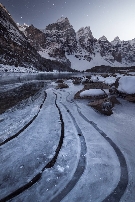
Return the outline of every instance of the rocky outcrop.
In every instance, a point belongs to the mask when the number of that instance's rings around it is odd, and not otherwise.
[[[51,60],[55,60],[60,62],[64,67],[64,64],[66,68],[64,68],[64,70],[67,69],[69,72],[71,66],[70,61],[66,58],[65,53],[65,51],[70,53],[74,50],[73,46],[73,44],[71,48],[71,44],[75,43],[74,42],[74,40],[76,40],[75,36],[76,36],[72,26],[70,24],[68,19],[66,18],[61,18],[55,23],[48,25],[45,30],[42,31],[36,28],[32,25],[26,28],[24,32],[26,35],[30,43],[42,56],[43,57],[48,58]]]
[[[30,44],[37,50],[41,50],[41,48],[46,48],[46,36],[43,32],[36,28],[32,25],[30,26],[25,29],[25,33],[28,39]]]
[[[0,4],[0,14],[1,18],[0,25],[1,29],[0,34],[0,63],[5,64],[13,65],[18,66],[33,66],[37,68],[38,69],[43,66],[41,62],[41,58],[39,54],[37,52],[30,44],[25,36],[18,28],[16,24],[8,12],[2,4]]]
[[[95,54],[94,50],[94,46],[97,40],[94,38],[90,29],[90,27],[83,27],[81,28],[76,32],[77,46],[75,57],[79,59],[80,60],[82,59],[90,62],[92,60],[92,56],[96,55]]]
[[[90,27],[83,27],[81,28],[80,28],[76,34],[76,35],[78,42],[78,46],[79,46],[83,49],[89,52],[89,53],[93,53],[94,49],[93,46],[96,40],[96,38],[95,40],[90,29]]]
[[[69,88],[70,87],[66,84],[64,83],[60,83],[56,86],[56,90],[57,89]]]
[[[98,100],[94,100],[94,102],[90,102],[88,105],[90,106],[98,112],[105,115],[109,116],[113,114],[112,109],[112,103],[108,100],[104,99],[100,99]]]
[[[6,9],[1,3],[0,5],[0,64],[11,65],[15,66],[16,67],[20,66],[30,68],[36,68],[37,70],[44,71],[51,71],[55,70],[62,71],[71,71],[70,67],[70,63],[67,59],[66,63],[61,63],[57,60],[53,61],[42,57],[41,56],[37,51],[38,50],[46,47],[46,35],[42,32],[33,26],[29,26],[25,25],[21,26],[16,24],[9,13]],[[64,53],[62,57],[65,57]]]
[[[48,25],[44,31],[44,32],[46,36],[46,47],[48,50],[50,56],[62,60],[62,58],[65,62],[67,59],[65,56],[65,52],[68,54],[72,54],[76,51],[77,43],[76,39],[76,35],[75,31],[69,21],[68,18],[60,18],[57,22],[52,24]]]

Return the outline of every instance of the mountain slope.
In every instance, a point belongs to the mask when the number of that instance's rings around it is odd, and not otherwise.
[[[40,56],[32,46],[30,45],[25,36],[18,28],[16,24],[8,12],[3,6],[4,5],[0,4],[0,14],[1,18],[0,25],[1,29],[0,36],[0,63],[19,66],[17,65],[24,66],[33,66],[38,68],[41,64],[40,62],[41,58]]]
[[[102,66],[100,65],[115,67],[126,67],[135,66],[135,39],[128,41],[121,41],[118,36],[110,43],[104,35],[98,39],[94,38],[92,33],[90,27],[82,27],[76,33],[68,19],[63,17],[59,19],[54,23],[50,24],[42,31],[33,26],[34,25],[29,26],[25,24],[23,25],[16,24],[8,12],[2,4],[0,4],[0,13],[1,19],[0,24],[1,28],[0,37],[0,63],[3,64],[15,65],[16,66],[35,67],[39,70],[46,71],[58,70],[63,71],[71,71],[71,68],[80,71],[90,69],[96,66]]]
[[[32,46],[36,49],[41,56],[46,59],[50,59],[52,61],[51,63],[55,62],[55,67],[57,62],[57,65],[59,61],[59,64],[60,68],[56,68],[57,70],[60,69],[64,71],[71,71],[70,66],[71,66],[70,62],[65,56],[65,52],[62,46],[61,48],[59,43],[57,43],[57,39],[51,35],[52,36],[50,36],[48,32],[46,33],[44,33],[40,30],[36,28],[32,25],[27,27],[26,28],[25,30],[24,28],[24,32],[27,37],[28,40],[31,45]],[[58,40],[60,40],[59,38]]]
[[[43,33],[39,30],[30,26],[30,27],[25,25],[25,30],[24,28],[20,26],[21,31],[19,30],[17,25],[14,21],[9,13],[6,9],[1,3],[0,5],[0,64],[14,66],[19,68],[20,67],[34,68],[41,71],[48,71],[59,70],[64,71],[66,70],[71,71],[70,66],[70,62],[66,65],[61,63],[55,59],[55,61],[49,60],[45,58],[41,57],[41,56],[37,51],[42,45],[44,48],[44,45],[46,41],[45,37],[43,37]],[[38,35],[37,39],[34,41],[32,41],[32,35]],[[29,40],[26,36],[26,30],[27,32],[31,38],[29,36]],[[23,32],[24,30],[25,34]]]
[[[89,69],[93,67],[102,65],[114,67],[129,67],[135,65],[135,39],[128,41],[122,41],[122,43],[118,37],[116,37],[113,42],[109,42],[105,36],[100,37],[98,40],[93,37],[90,27],[83,27],[79,29],[76,33],[69,21],[68,18],[61,18],[55,22],[57,23],[49,24],[44,31],[46,38],[46,46],[44,50],[44,57],[48,57],[53,59],[55,58],[58,60],[65,60],[65,56],[71,63],[72,69],[80,70],[84,70]]]

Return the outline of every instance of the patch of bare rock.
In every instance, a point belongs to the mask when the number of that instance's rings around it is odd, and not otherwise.
[[[59,84],[56,86],[56,90],[57,89],[69,88],[69,87],[66,83],[65,84],[63,79],[62,79],[55,80],[57,81],[55,82]]]

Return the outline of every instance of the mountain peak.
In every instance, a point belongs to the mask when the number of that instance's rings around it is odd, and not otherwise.
[[[47,26],[46,25],[45,32],[48,31],[46,32],[50,31],[48,32],[53,31],[57,31],[55,30],[60,31],[66,30],[74,27],[70,24],[70,23],[67,17],[62,17],[59,19],[54,23],[50,24]]]
[[[87,27],[82,27],[78,30],[76,34],[77,34],[78,38],[81,36],[86,36],[88,38],[93,38],[92,32],[91,31],[90,26],[85,26]]]
[[[120,38],[118,36],[114,38],[114,40],[110,43],[115,46],[116,45],[121,42]]]
[[[69,22],[68,18],[66,17],[62,17],[60,18],[55,22],[58,23],[59,23],[67,21]]]
[[[135,38],[129,41],[132,46],[135,45]]]
[[[113,39],[116,41],[120,41],[120,38],[118,36]]]
[[[106,37],[104,35],[97,40],[99,41],[108,41]]]

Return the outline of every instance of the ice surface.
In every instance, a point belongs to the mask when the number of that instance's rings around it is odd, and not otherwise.
[[[62,96],[62,100],[68,107],[72,112],[76,118],[76,120],[78,124],[81,128],[85,137],[87,144],[87,166],[85,171],[83,175],[80,180],[75,187],[63,201],[76,201],[80,200],[85,201],[96,201],[98,195],[102,201],[103,198],[104,200],[104,196],[106,192],[108,185],[109,185],[110,189],[108,189],[108,194],[115,187],[119,179],[119,163],[116,155],[112,148],[111,148],[106,141],[106,144],[103,138],[88,124],[79,116],[76,108],[74,104],[70,102],[69,101],[72,100],[73,96],[80,87],[73,87],[71,84],[70,89],[64,90],[65,91],[60,93],[64,95],[66,92],[71,92],[70,93],[70,95],[67,93],[68,98],[69,102],[67,102],[66,96]],[[108,184],[110,184],[111,181],[111,186]]]
[[[31,97],[19,103],[18,105],[11,108],[4,113],[0,115],[0,120],[4,120],[0,122],[0,142],[2,142],[8,138],[15,134],[25,126],[38,112],[40,108],[41,103],[43,102],[44,96],[44,92],[38,92],[32,99]],[[12,85],[11,85],[12,87],[14,86]]]
[[[61,111],[64,123],[64,127],[65,137],[55,165],[51,168],[44,171],[40,180],[30,188],[11,200],[14,202],[23,201],[25,202],[30,201],[51,202],[67,185],[72,179],[76,170],[80,157],[80,137],[77,132],[75,125],[70,115],[69,111],[71,112],[80,128],[85,139],[87,149],[86,158],[86,166],[84,172],[74,187],[62,200],[64,202],[75,201],[90,201],[99,202],[104,200],[106,196],[110,194],[116,187],[120,179],[120,163],[115,151],[109,143],[93,126],[80,116],[80,112],[90,121],[91,121],[109,137],[119,148],[125,157],[128,169],[128,174],[129,180],[127,188],[120,202],[133,202],[135,198],[135,194],[134,190],[135,184],[135,174],[134,170],[135,164],[135,160],[134,156],[135,152],[135,115],[134,117],[135,111],[134,104],[120,99],[121,105],[116,105],[112,115],[108,117],[98,113],[88,106],[86,100],[73,100],[75,93],[82,89],[84,85],[74,85],[71,80],[64,81],[69,85],[69,89],[60,89],[56,90],[54,81],[48,85],[47,98],[38,116],[30,126],[16,138],[10,142],[0,147],[1,154],[0,163],[1,172],[0,173],[0,181],[2,182],[0,185],[0,199],[31,180],[37,173],[41,172],[42,167],[52,158],[59,141],[61,130],[61,124],[58,110],[55,105],[55,101],[56,97],[54,91],[57,95],[57,99],[56,101]],[[5,129],[8,129],[10,124],[12,125],[15,119],[15,115],[29,118],[29,113],[34,103],[29,101],[30,106],[23,106],[24,112],[19,109],[13,112],[9,111],[3,114],[7,119],[7,128],[5,125]],[[41,100],[37,98],[35,102],[35,106],[39,106]],[[64,104],[70,111],[66,110],[62,104]],[[3,124],[6,120],[2,120],[1,124]],[[104,78],[100,76],[99,80]]]
[[[121,105],[117,105],[114,109],[114,114],[109,117],[104,116],[97,113],[91,108],[90,107],[88,111],[88,108],[85,103],[82,102],[84,101],[78,102],[79,106],[84,115],[87,116],[88,119],[93,121],[118,145],[125,157],[128,168],[129,176],[129,181],[127,189],[124,196],[122,197],[121,202],[130,201],[130,202],[134,201],[135,197],[134,189],[135,185],[135,174],[134,170],[135,162],[134,158],[135,150],[135,140],[134,142],[135,135],[134,130],[135,132],[135,118],[134,114],[135,112],[134,108],[134,104],[128,102],[120,99]]]
[[[41,171],[44,166],[48,163],[50,155],[54,155],[55,150],[59,141],[60,133],[60,125],[58,122],[59,118],[59,114],[57,109],[54,103],[55,95],[48,91],[48,95],[45,104],[43,105],[43,109],[33,123],[23,132],[16,138],[2,146],[1,147],[1,155],[0,166],[1,170],[0,177],[0,181],[2,182],[1,187],[1,197],[7,195],[15,190],[19,187],[25,184],[33,178],[37,173]],[[24,166],[21,170],[20,168],[23,164]],[[53,117],[53,122],[51,118],[51,117]],[[11,185],[13,186],[8,186]]]

